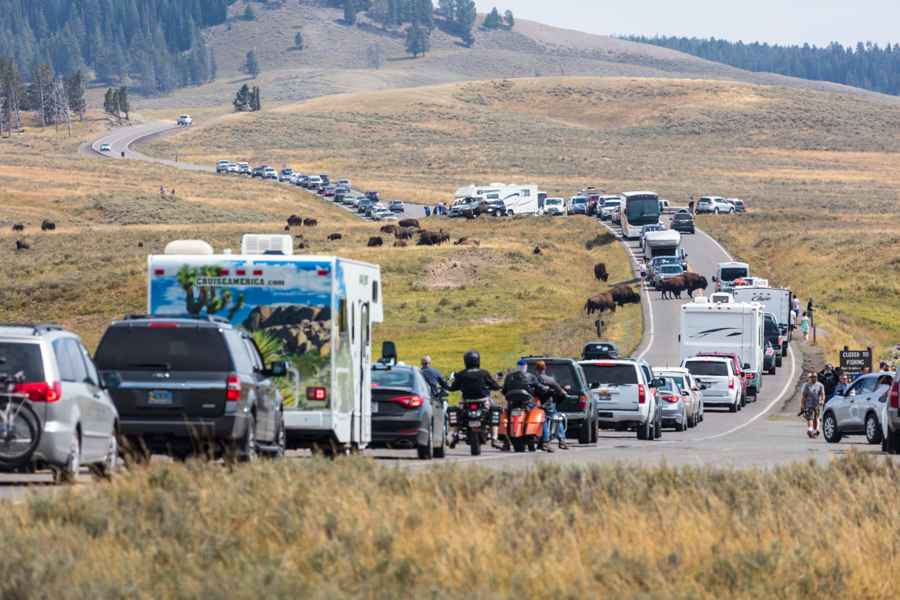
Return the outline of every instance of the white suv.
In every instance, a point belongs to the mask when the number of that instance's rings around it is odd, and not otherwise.
[[[662,430],[662,415],[656,391],[660,384],[660,380],[654,379],[650,366],[644,361],[622,359],[620,360],[587,360],[579,362],[590,387],[597,395],[598,424],[600,429],[636,429],[638,439],[644,440],[660,439]]]
[[[730,412],[736,412],[742,408],[741,400],[742,388],[742,383],[739,375],[734,372],[734,365],[731,359],[722,357],[694,357],[682,361],[681,366],[689,371],[698,383],[700,388],[704,407],[719,406],[729,407]]]
[[[96,475],[110,475],[118,463],[117,425],[118,413],[88,353],[77,336],[55,325],[2,325],[0,333],[0,404],[9,418],[5,425],[16,434],[0,439],[0,470],[30,472],[49,466],[54,472],[56,481],[71,481],[78,475],[81,465],[88,465]],[[38,442],[32,453],[30,447],[36,437]],[[16,448],[29,448],[27,453],[18,452]]]

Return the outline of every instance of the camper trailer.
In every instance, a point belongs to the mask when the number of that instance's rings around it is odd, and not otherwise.
[[[733,294],[735,301],[747,303],[758,303],[762,305],[764,313],[772,313],[776,317],[782,338],[788,342],[792,339],[792,331],[791,327],[792,319],[791,315],[793,295],[789,289],[762,287],[734,287]],[[781,344],[782,356],[787,356],[788,343]]]
[[[513,184],[493,183],[488,185],[480,186],[472,185],[459,188],[454,197],[453,206],[461,205],[476,200],[486,203],[503,202],[507,215],[530,214],[539,214],[540,210],[539,201],[539,192],[536,185],[530,184]]]
[[[264,357],[279,357],[288,363],[288,376],[277,382],[284,406],[288,448],[318,448],[330,452],[364,448],[371,441],[371,385],[370,381],[372,325],[383,321],[382,285],[379,266],[332,256],[293,255],[293,241],[290,235],[244,235],[240,255],[226,251],[216,255],[206,242],[184,241],[170,243],[164,254],[148,257],[148,312],[153,316],[220,316],[251,335]]]
[[[643,239],[643,252],[645,260],[649,261],[656,257],[669,256],[685,259],[685,254],[680,233],[673,230],[664,230],[662,231],[650,231],[644,234]]]

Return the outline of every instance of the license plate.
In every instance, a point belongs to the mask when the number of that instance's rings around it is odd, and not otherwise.
[[[171,405],[173,402],[173,394],[169,391],[150,391],[148,398],[148,404],[153,405]]]
[[[372,402],[371,407],[372,405],[372,413],[378,413],[379,411],[379,406],[377,402]]]
[[[613,413],[611,412],[598,412],[598,417],[601,418],[613,418]]]
[[[512,409],[511,415],[514,417],[518,417],[522,415],[523,414],[523,410],[519,409],[514,409],[513,411]]]
[[[474,430],[475,429],[480,429],[481,425],[481,421],[470,421],[469,424],[469,428]]]

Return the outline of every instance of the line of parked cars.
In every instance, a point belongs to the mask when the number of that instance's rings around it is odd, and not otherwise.
[[[746,206],[743,200],[736,198],[726,198],[718,196],[701,196],[695,206],[695,214],[729,214],[742,213],[746,212]]]

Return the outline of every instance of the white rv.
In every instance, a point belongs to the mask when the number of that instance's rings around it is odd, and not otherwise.
[[[792,336],[791,324],[793,320],[791,316],[793,295],[789,289],[762,287],[739,286],[734,288],[733,293],[735,301],[746,303],[760,303],[763,307],[763,312],[775,315],[782,336],[789,341]],[[788,347],[786,343],[782,347],[782,355],[787,356]]]
[[[165,254],[148,257],[148,311],[150,315],[220,316],[249,333],[262,351],[288,362],[290,375],[277,383],[283,400],[288,448],[314,447],[340,451],[365,447],[371,440],[371,352],[372,324],[383,321],[382,285],[379,266],[331,256],[293,255],[293,240],[289,235],[244,235],[240,255],[227,251],[216,255],[205,242],[174,242]]]
[[[476,199],[488,203],[494,203],[502,201],[507,215],[524,214],[538,214],[540,209],[539,204],[539,192],[537,186],[532,184],[513,184],[493,183],[488,185],[480,186],[472,185],[459,188],[455,193],[454,205],[463,204],[472,199]]]
[[[643,245],[643,251],[645,260],[649,261],[656,257],[667,256],[674,256],[683,259],[685,255],[682,243],[681,234],[673,230],[664,230],[662,231],[650,231],[644,234]]]
[[[681,307],[680,348],[680,357],[682,361],[694,357],[701,353],[735,353],[739,359],[747,377],[749,395],[756,395],[761,391],[764,356],[764,309],[760,303],[735,303],[722,293],[719,301],[710,301],[704,297],[695,298],[694,302],[685,304]]]

